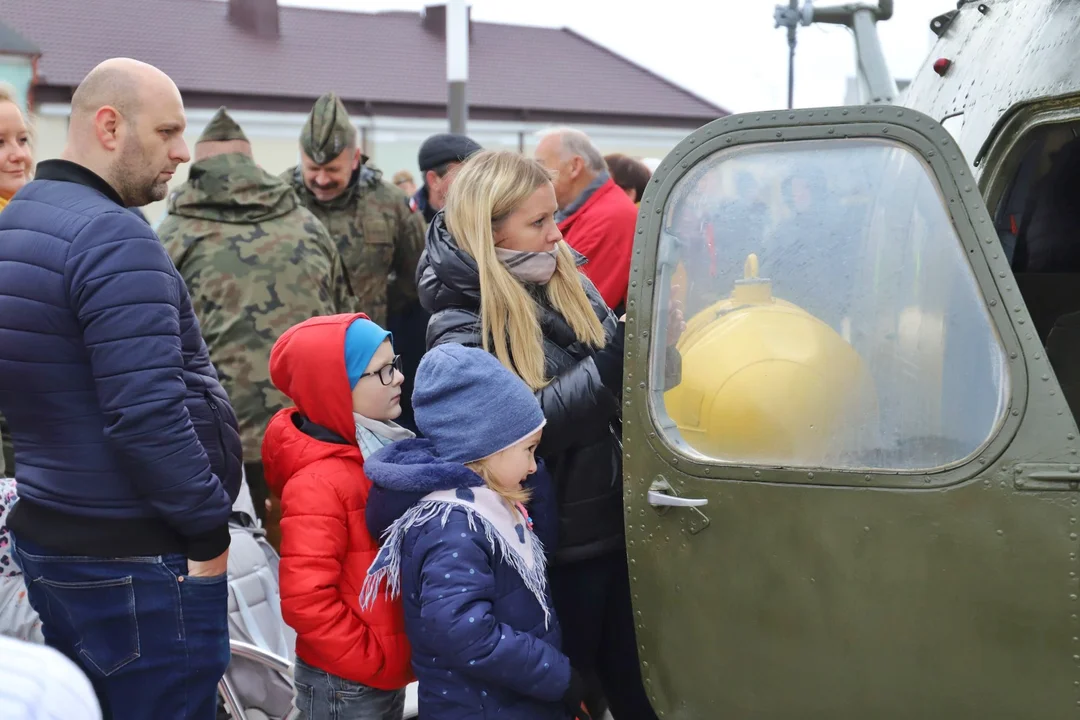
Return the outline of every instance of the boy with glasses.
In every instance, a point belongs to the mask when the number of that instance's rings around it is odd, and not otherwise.
[[[296,632],[295,703],[304,719],[402,720],[405,688],[413,678],[401,604],[382,595],[362,610],[358,600],[367,570],[378,553],[378,540],[367,531],[365,509],[371,485],[364,471],[365,458],[394,441],[413,437],[412,433],[393,422],[401,414],[401,359],[394,353],[391,334],[360,313],[312,318],[289,329],[276,342],[270,354],[270,378],[296,406],[278,412],[268,425],[261,450],[269,489],[282,500],[280,581],[282,616]]]

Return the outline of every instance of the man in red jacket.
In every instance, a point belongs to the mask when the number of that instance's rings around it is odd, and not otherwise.
[[[566,241],[589,261],[581,270],[594,282],[609,307],[621,314],[625,306],[637,209],[635,205],[610,177],[603,156],[585,133],[571,129],[557,129],[545,135],[536,148],[535,158],[556,175],[553,182],[559,209],[556,219]]]

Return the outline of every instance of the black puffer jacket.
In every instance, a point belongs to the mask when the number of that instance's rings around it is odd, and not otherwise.
[[[559,506],[559,539],[555,562],[570,562],[599,556],[623,548],[621,456],[619,401],[603,384],[594,359],[595,350],[579,341],[566,321],[546,303],[546,294],[539,288],[533,293],[539,305],[547,376],[553,380],[537,393],[547,421],[538,454],[544,460],[555,482]],[[435,217],[427,233],[426,250],[416,270],[420,301],[431,316],[427,333],[427,348],[450,342],[482,348],[479,277],[475,261],[460,249],[445,227],[442,212]],[[582,283],[609,339],[616,333],[617,321],[591,282],[582,275]]]

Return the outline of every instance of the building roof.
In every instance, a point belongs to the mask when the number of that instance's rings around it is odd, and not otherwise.
[[[420,115],[446,112],[445,39],[425,29],[420,13],[402,12],[362,13],[280,7],[280,38],[261,38],[227,21],[228,3],[214,0],[0,0],[0,16],[43,48],[39,69],[42,86],[71,90],[94,65],[110,56],[127,56],[148,62],[170,74],[191,106],[193,93],[206,95],[208,104],[226,97],[289,98],[308,104],[324,91],[335,90],[353,110],[389,113],[388,107]],[[539,120],[548,117],[603,116],[629,122],[694,127],[728,112],[570,30],[472,22],[468,95],[471,115]]]
[[[0,54],[8,54],[30,56],[32,57],[40,54],[40,50],[36,45],[29,41],[5,23],[0,22]]]

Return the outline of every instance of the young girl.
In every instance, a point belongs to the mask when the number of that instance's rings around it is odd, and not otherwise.
[[[367,571],[379,548],[368,532],[364,515],[370,484],[365,474],[365,459],[384,445],[413,435],[392,422],[400,413],[402,375],[389,333],[360,314],[312,318],[286,331],[271,350],[270,371],[272,382],[296,404],[274,416],[267,429],[262,448],[266,477],[271,488],[282,500],[280,581],[282,617],[297,633],[295,678],[297,707],[305,720],[402,720],[405,687],[412,679],[401,604],[380,598],[361,610],[358,597]]]
[[[481,350],[448,343],[432,350],[422,359],[416,376],[413,403],[417,425],[426,439],[406,440],[383,449],[370,458],[365,468],[377,491],[370,496],[367,517],[372,535],[384,535],[385,543],[369,572],[361,600],[363,608],[378,602],[380,585],[386,579],[389,596],[404,599],[406,632],[413,647],[413,667],[419,682],[419,716],[428,720],[499,717],[520,720],[560,720],[581,716],[582,682],[561,650],[560,631],[547,593],[544,550],[525,505],[530,493],[521,484],[537,470],[534,454],[546,422],[538,402],[528,387],[491,355]]]

